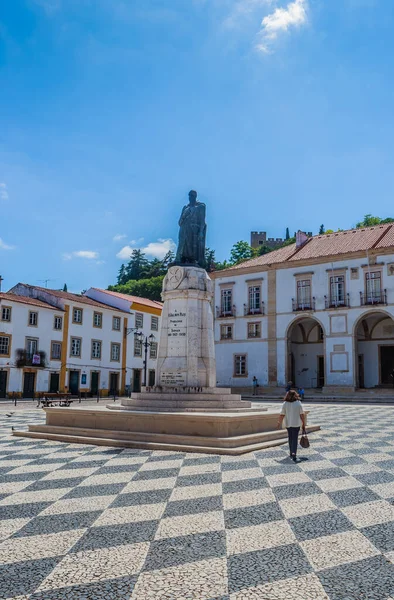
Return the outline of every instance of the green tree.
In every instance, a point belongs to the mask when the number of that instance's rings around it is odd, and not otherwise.
[[[163,261],[156,258],[155,258],[151,261],[150,261],[148,265],[145,273],[147,278],[150,278],[159,276],[163,274]]]
[[[118,284],[122,284],[126,283],[127,279],[127,277],[126,268],[124,264],[122,264],[119,270],[117,278],[117,282]]]
[[[287,226],[286,230],[286,234],[285,239],[287,240],[291,239],[290,238],[289,228]]]
[[[233,245],[230,255],[230,264],[234,265],[239,263],[252,257],[253,255],[253,250],[249,244],[245,241],[239,241]]]
[[[207,272],[212,272],[216,270],[216,264],[215,251],[209,248],[206,248],[205,253],[205,267]]]
[[[272,248],[269,247],[265,244],[261,244],[263,245],[259,245],[259,247],[255,249],[254,255],[257,256],[261,256],[266,254],[272,251]],[[289,237],[288,239],[290,239]]]
[[[162,274],[165,274],[167,271],[171,263],[173,263],[175,259],[175,255],[173,251],[169,250],[167,253],[164,257],[162,261]]]
[[[162,285],[164,277],[162,274],[161,276],[137,280],[130,280],[126,283],[122,285],[108,286],[109,291],[115,291],[139,297],[147,298],[156,301],[161,301],[161,297]]]
[[[63,292],[67,292],[68,290],[66,282],[63,287]]]
[[[290,238],[284,241],[281,247],[285,247],[295,243],[296,239],[295,237],[290,237]]]
[[[149,262],[146,258],[144,253],[139,249],[133,249],[130,260],[126,267],[126,281],[133,280],[138,280],[146,277],[147,272],[149,267]]]
[[[321,225],[320,226],[319,231],[319,235],[323,235],[325,232],[325,228],[323,224]]]
[[[384,223],[389,223],[394,221],[394,219],[390,217],[389,217],[382,219],[380,217],[374,216],[371,214],[365,214],[364,219],[356,224],[356,228],[360,228],[373,226],[378,225]]]

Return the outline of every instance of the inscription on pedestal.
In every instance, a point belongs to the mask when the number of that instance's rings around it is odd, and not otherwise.
[[[186,374],[181,372],[173,371],[162,371],[161,376],[161,385],[175,386],[173,387],[184,386],[186,383]]]
[[[186,314],[187,313],[175,310],[168,313],[168,332],[169,344],[172,349],[177,348],[184,345],[186,340]]]

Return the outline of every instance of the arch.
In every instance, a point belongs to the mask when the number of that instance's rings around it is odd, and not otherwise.
[[[306,315],[298,315],[292,322],[291,321],[287,327],[285,334],[286,339],[287,339],[289,338],[289,334],[293,326],[295,326],[299,322],[305,320],[311,320],[316,321],[316,323],[320,325],[323,331],[324,338],[326,337],[326,333],[325,328],[322,322],[315,315],[311,316],[304,314]]]
[[[356,334],[359,325],[361,320],[367,318],[365,317],[371,316],[374,314],[380,313],[383,315],[392,319],[394,319],[394,315],[391,314],[386,310],[379,308],[372,308],[367,310],[358,317],[355,322],[353,326],[352,334],[353,338]]]
[[[307,388],[314,388],[324,386],[326,376],[325,351],[326,335],[325,328],[320,319],[308,314],[303,314],[298,316],[290,322],[286,330],[286,350],[287,354],[286,367],[286,379],[298,387]],[[313,339],[313,332],[323,332],[323,339],[318,335]]]
[[[394,379],[392,375],[394,369],[394,334],[390,333],[386,336],[373,338],[373,334],[376,328],[383,322],[389,320],[393,325],[394,321],[394,315],[384,309],[380,308],[370,307],[357,318],[353,326],[352,336],[353,344],[353,358],[354,386],[360,388],[394,387]]]

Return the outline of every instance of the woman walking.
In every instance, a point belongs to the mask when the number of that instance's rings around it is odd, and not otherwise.
[[[300,462],[297,458],[297,453],[298,437],[301,425],[305,431],[306,423],[305,416],[302,404],[301,403],[300,398],[296,391],[290,389],[285,396],[278,422],[278,429],[281,428],[284,419],[286,419],[286,426],[288,433],[288,437],[290,453],[290,456],[294,462]]]

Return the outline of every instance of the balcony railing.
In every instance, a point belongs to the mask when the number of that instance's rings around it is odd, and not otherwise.
[[[261,332],[259,331],[254,331],[252,332],[248,332],[248,338],[251,339],[256,338],[260,338],[261,336]]]
[[[314,297],[310,299],[312,300],[300,302],[296,299],[292,298],[292,308],[293,312],[306,311],[315,311],[315,297]]]
[[[265,309],[264,302],[260,302],[262,303],[258,306],[252,307],[248,304],[244,304],[244,316],[253,315],[265,315]]]
[[[30,367],[42,368],[46,367],[46,351],[38,351],[34,353],[29,352],[24,349],[17,349],[15,352],[15,362],[17,368]]]
[[[366,293],[360,292],[360,306],[371,305],[378,305],[380,304],[387,305],[387,290],[385,289],[378,292],[370,292]]]
[[[326,309],[331,308],[350,307],[350,295],[346,294],[344,298],[340,298],[333,296],[325,296],[325,307]]]
[[[219,339],[224,340],[228,340],[233,338],[232,333],[228,333],[224,334],[221,334],[221,338]]]
[[[222,318],[235,317],[236,315],[236,309],[235,305],[234,305],[226,310],[225,311],[224,307],[216,307],[216,317],[218,318]]]

